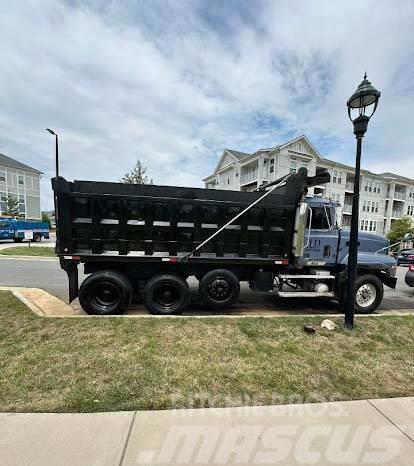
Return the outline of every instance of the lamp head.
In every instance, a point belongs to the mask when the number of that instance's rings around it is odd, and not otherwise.
[[[367,76],[365,72],[363,81],[359,85],[356,90],[348,100],[347,102],[348,112],[351,121],[356,120],[351,117],[351,110],[358,110],[359,116],[365,116],[369,118],[373,115],[377,107],[379,99],[382,94],[367,80]],[[371,113],[367,114],[368,108]]]
[[[52,130],[48,128],[45,129],[51,134],[56,136],[56,133]]]

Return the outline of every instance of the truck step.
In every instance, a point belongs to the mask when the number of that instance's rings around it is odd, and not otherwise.
[[[335,279],[335,276],[331,275],[295,275],[281,274],[277,277],[284,279],[289,279],[293,280],[294,279],[320,279],[318,280],[327,279]]]
[[[329,298],[334,298],[336,293],[332,292],[314,292],[298,291],[300,292],[292,291],[294,292],[288,291],[280,291],[276,294],[283,298],[316,298],[322,297]]]

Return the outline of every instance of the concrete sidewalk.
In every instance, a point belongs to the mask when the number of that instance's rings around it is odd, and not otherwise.
[[[286,405],[262,407],[105,413],[91,414],[0,414],[0,464],[6,466],[90,465],[201,464],[274,464],[289,465],[312,464],[324,465],[375,464],[412,465],[414,457],[414,397],[393,399]]]

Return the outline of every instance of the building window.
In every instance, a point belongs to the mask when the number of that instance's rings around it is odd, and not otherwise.
[[[270,173],[274,173],[274,163],[275,161],[273,157],[270,161]]]
[[[26,210],[25,201],[25,196],[23,195],[19,195],[19,199],[18,197],[19,203],[19,211],[21,214],[25,214]]]
[[[4,169],[0,169],[0,182],[6,182],[6,173]]]
[[[291,159],[290,162],[290,173],[292,173],[296,172],[297,168],[297,160],[293,159]]]
[[[6,211],[7,207],[7,202],[6,204],[7,197],[6,192],[0,192],[0,212],[2,212]]]
[[[363,201],[363,203],[362,210],[365,211],[366,211],[366,201]]]
[[[18,183],[20,186],[24,186],[24,176],[20,175],[18,177]]]
[[[342,172],[338,172],[338,180],[337,182],[338,184],[342,184]]]
[[[333,183],[337,183],[337,178],[338,174],[337,170],[333,170]]]

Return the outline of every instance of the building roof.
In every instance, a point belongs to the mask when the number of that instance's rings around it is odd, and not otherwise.
[[[251,154],[246,153],[229,149],[224,149],[239,160],[247,156],[250,156]]]
[[[41,174],[42,172],[36,169],[18,161],[1,153],[0,154],[0,165],[2,165],[13,168],[31,171],[36,173]]]
[[[414,180],[410,178],[399,175],[389,172],[385,172],[380,174],[383,177],[390,178],[394,178],[402,181],[405,183],[413,183]]]

